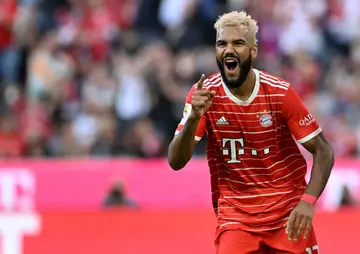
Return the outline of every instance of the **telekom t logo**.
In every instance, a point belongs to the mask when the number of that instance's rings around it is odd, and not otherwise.
[[[237,155],[241,155],[245,154],[245,152],[243,148],[244,146],[244,138],[236,139],[223,138],[222,140],[223,154],[224,156],[228,156],[230,153],[230,161],[229,159],[228,163],[241,163],[241,161],[237,159]],[[229,143],[229,146],[227,146],[227,143]],[[237,147],[238,145],[239,147],[239,148]],[[225,147],[230,147],[228,148]]]
[[[0,250],[0,254],[23,254],[23,248],[22,243],[24,235],[35,235],[39,233],[40,229],[40,218],[34,210],[35,188],[35,178],[31,171],[24,169],[0,169]]]
[[[245,154],[245,149],[244,140],[243,138],[235,139],[226,138],[222,138],[222,152],[224,156],[230,156],[230,160],[227,161],[227,163],[241,163],[241,160],[238,158]],[[250,149],[251,155],[256,156],[258,156],[259,152],[258,150],[254,149]],[[266,149],[262,149],[263,155],[266,155],[270,153],[270,149],[268,148],[264,148]]]

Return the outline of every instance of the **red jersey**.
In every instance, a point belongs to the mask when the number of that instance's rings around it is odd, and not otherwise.
[[[212,200],[213,206],[218,218],[218,233],[230,228],[238,228],[248,231],[254,232],[281,228],[286,222],[292,209],[297,205],[301,198],[307,185],[305,179],[307,168],[306,162],[297,145],[295,139],[300,143],[308,141],[317,135],[322,131],[315,119],[308,111],[294,89],[288,82],[262,71],[254,70],[256,78],[256,83],[252,94],[247,101],[243,101],[234,96],[222,81],[220,73],[212,75],[204,81],[204,88],[215,91],[216,95],[210,107],[200,120],[195,137],[197,141],[207,132],[207,155],[211,178]],[[180,132],[191,111],[191,101],[195,85],[190,91],[187,97],[183,117],[177,129],[176,133]]]

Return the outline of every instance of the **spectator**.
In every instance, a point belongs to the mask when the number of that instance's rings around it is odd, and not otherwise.
[[[340,206],[343,207],[355,206],[357,205],[355,200],[354,200],[348,187],[345,184],[342,189],[342,195],[340,203]]]
[[[17,7],[16,0],[2,0],[0,3],[0,81],[6,82],[8,84],[15,84],[18,80],[19,58],[19,52],[15,41],[14,40],[12,31],[13,29],[13,25],[16,14]]]
[[[0,119],[0,158],[13,158],[20,157],[24,153],[25,149],[25,144],[23,139],[19,131],[18,123],[13,115],[8,113],[1,116]]]
[[[110,189],[105,198],[103,206],[106,208],[116,207],[121,208],[138,208],[138,206],[135,201],[132,200],[127,197],[124,188],[123,184],[117,180]]]

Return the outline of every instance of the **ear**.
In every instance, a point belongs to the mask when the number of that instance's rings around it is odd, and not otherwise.
[[[253,60],[257,58],[258,52],[258,44],[256,44],[252,46],[251,51],[251,55]]]

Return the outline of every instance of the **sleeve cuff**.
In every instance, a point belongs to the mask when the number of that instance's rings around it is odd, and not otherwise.
[[[198,136],[195,136],[195,140],[198,141],[200,141],[202,138]]]
[[[200,141],[202,138],[203,137],[195,136],[194,140],[195,138],[195,141]],[[179,134],[180,131],[176,130],[175,135],[175,136]]]
[[[320,133],[322,132],[322,130],[320,126],[318,129],[308,135],[303,138],[302,138],[299,140],[297,141],[301,144],[306,142],[310,140],[316,136]]]

